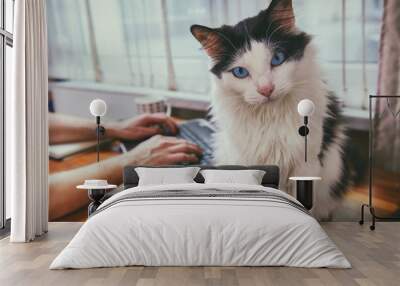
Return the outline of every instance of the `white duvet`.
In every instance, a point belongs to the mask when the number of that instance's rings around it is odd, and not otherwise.
[[[50,269],[108,267],[133,265],[160,266],[279,266],[349,268],[350,264],[313,217],[288,204],[255,198],[237,198],[233,197],[219,198],[208,197],[158,198],[118,201],[123,197],[135,192],[179,190],[204,191],[211,188],[219,191],[246,190],[262,191],[286,197],[295,202],[293,198],[278,190],[255,185],[209,184],[194,184],[137,187],[126,190],[110,198],[99,207],[101,211],[93,216],[86,222],[68,245],[51,264]]]

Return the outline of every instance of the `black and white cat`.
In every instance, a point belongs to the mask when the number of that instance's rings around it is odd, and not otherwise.
[[[345,167],[343,148],[347,140],[338,102],[321,78],[321,73],[316,58],[316,50],[309,35],[299,30],[295,25],[295,19],[291,0],[273,0],[268,8],[260,12],[257,16],[245,19],[234,26],[223,26],[216,29],[193,24],[191,31],[195,38],[200,42],[212,61],[211,71],[214,76],[214,86],[212,104],[212,114],[219,131],[215,134],[216,164],[277,164],[281,170],[280,187],[291,194],[294,188],[288,181],[289,176],[320,176],[323,180],[316,184],[314,193],[315,199],[313,214],[320,218],[327,218],[338,204],[349,183],[349,173]],[[297,105],[299,101],[308,98],[315,103],[315,111],[310,120],[310,135],[308,139],[309,161],[304,163],[304,139],[296,133],[303,120],[297,113]]]

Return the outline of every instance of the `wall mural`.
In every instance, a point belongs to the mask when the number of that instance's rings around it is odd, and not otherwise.
[[[360,204],[368,201],[368,94],[376,94],[378,73],[378,52],[383,9],[381,1],[346,1],[330,1],[326,3],[317,0],[269,1],[188,1],[159,0],[143,1],[106,1],[48,0],[49,76],[50,193],[49,212],[51,220],[85,220],[89,201],[86,191],[75,189],[87,179],[106,179],[110,184],[121,185],[123,167],[128,165],[225,164],[259,165],[276,163],[281,169],[280,189],[293,194],[292,176],[317,176],[323,179],[315,184],[314,216],[327,220],[358,220]],[[389,217],[397,214],[399,207],[395,189],[382,187],[376,194],[375,208]],[[308,116],[307,157],[305,162],[305,138],[299,135],[298,129],[304,124],[304,110],[298,110],[298,103],[304,99],[312,100],[313,114]],[[391,174],[387,182],[396,180],[397,165],[386,160],[394,150],[386,148],[378,162],[387,162],[378,170],[382,178]],[[96,115],[103,111],[99,136],[100,155],[97,163]],[[92,110],[88,109],[94,98],[106,102],[106,110]],[[393,131],[393,147],[397,146],[398,139]],[[386,134],[384,130],[379,135],[385,143]]]

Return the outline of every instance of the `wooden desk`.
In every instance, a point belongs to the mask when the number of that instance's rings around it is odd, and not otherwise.
[[[55,173],[69,170],[74,169],[88,165],[96,162],[97,154],[95,150],[76,154],[68,157],[62,160],[53,160],[49,159],[49,173],[50,175]],[[70,214],[53,221],[81,222],[87,220],[87,205],[81,209]],[[100,156],[101,160],[102,160],[119,155],[121,153],[110,151],[101,151]]]

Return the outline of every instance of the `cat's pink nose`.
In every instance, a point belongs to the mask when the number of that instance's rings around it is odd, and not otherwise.
[[[267,97],[271,96],[272,92],[273,92],[275,87],[274,84],[268,84],[266,85],[260,86],[257,88],[257,92],[263,96]]]

